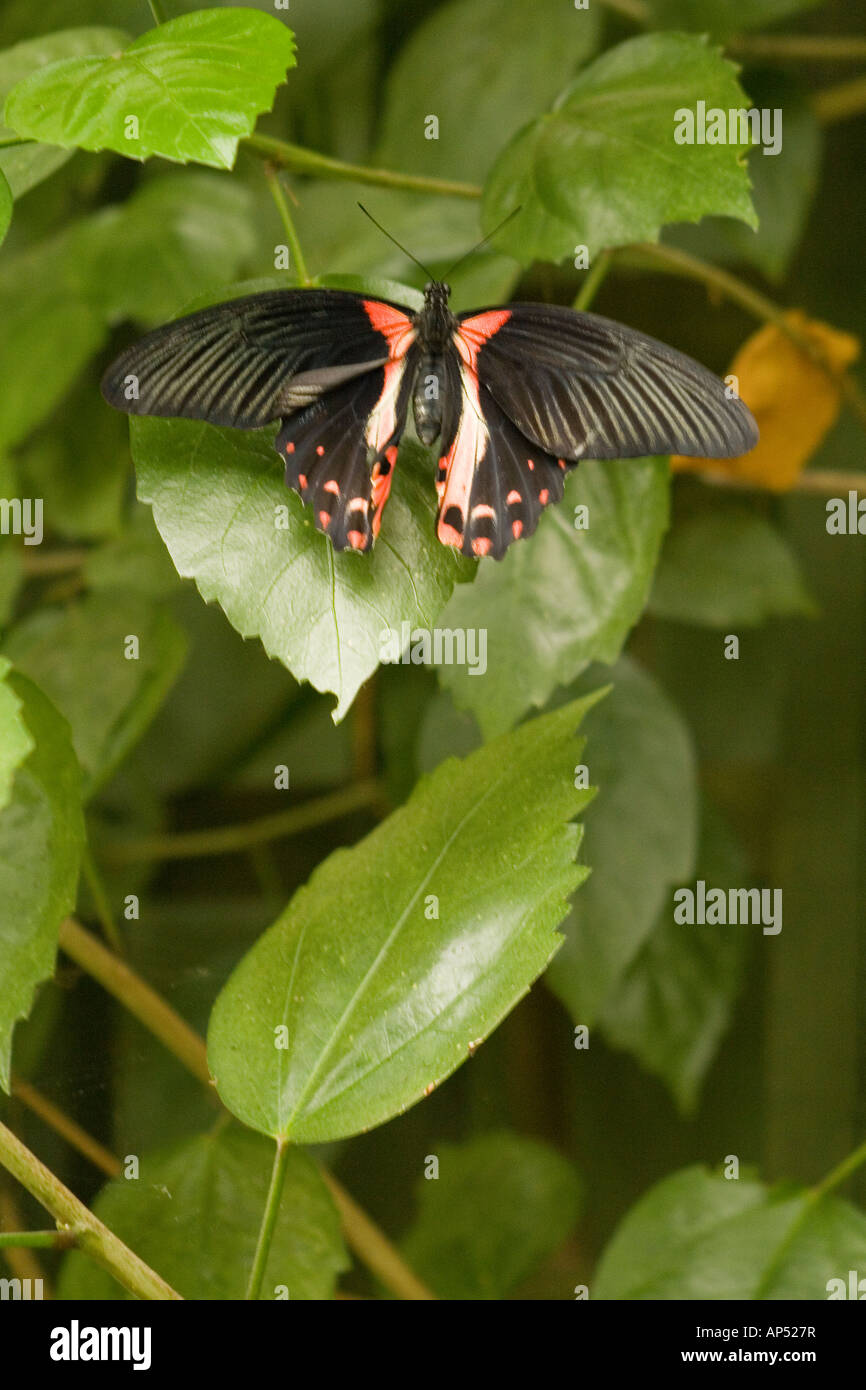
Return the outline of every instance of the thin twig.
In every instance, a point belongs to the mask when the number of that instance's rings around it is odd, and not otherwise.
[[[388,188],[437,195],[479,199],[482,191],[480,186],[378,168],[351,164],[276,138],[255,133],[239,142],[242,148],[275,164],[301,174],[345,180]]]
[[[826,125],[861,115],[866,109],[866,77],[858,77],[847,82],[834,85],[813,93],[809,99],[815,115],[822,124]]]
[[[77,1247],[111,1273],[123,1287],[138,1297],[147,1300],[178,1300],[181,1296],[97,1218],[17,1137],[9,1128],[0,1122],[0,1162],[56,1220],[59,1229],[75,1231]]]
[[[311,284],[297,231],[281,184],[276,166],[268,162],[263,169],[272,195],[282,221],[294,263],[297,283],[306,287]]]
[[[364,780],[284,811],[238,824],[173,834],[154,835],[106,844],[103,850],[104,859],[113,863],[123,863],[209,856],[245,851],[256,845],[303,832],[382,801],[382,786],[374,780]]]

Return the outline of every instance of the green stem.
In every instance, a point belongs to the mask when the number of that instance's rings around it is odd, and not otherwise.
[[[48,550],[43,553],[30,553],[29,547],[23,551],[24,572],[29,577],[55,576],[77,571],[86,562],[88,552],[85,548],[57,550]]]
[[[640,25],[648,25],[650,16],[647,5],[641,0],[600,0],[601,5]]]
[[[812,109],[820,122],[825,125],[860,115],[866,108],[866,77],[859,77],[846,82],[823,89],[811,95]]]
[[[124,943],[114,918],[107,893],[100,875],[94,862],[89,844],[85,846],[81,862],[82,873],[92,896],[97,917],[103,928],[107,939],[118,954],[124,954]]]
[[[105,845],[104,858],[114,863],[198,857],[243,851],[261,843],[296,834],[382,801],[382,788],[376,780],[365,780],[287,810],[240,824],[175,834],[157,835]]]
[[[760,58],[791,59],[809,61],[858,61],[866,58],[866,37],[851,35],[818,36],[814,35],[755,35],[730,38],[725,47],[729,53],[751,59]]]
[[[280,1204],[290,1149],[287,1139],[279,1138],[276,1142],[276,1149],[270,1184],[261,1224],[257,1246],[245,1298],[256,1301],[259,1297]]]
[[[160,25],[166,22],[167,17],[164,10],[162,0],[149,0],[149,6],[156,25]]]
[[[300,242],[276,168],[271,164],[265,164],[265,173],[272,195],[282,221],[296,271],[296,280],[299,285],[309,286],[311,282],[307,269]]]
[[[578,311],[584,311],[589,307],[608,272],[612,262],[613,254],[611,250],[605,249],[600,254],[588,272],[573,305],[574,309]]]
[[[123,1287],[137,1297],[147,1300],[176,1300],[182,1297],[88,1210],[24,1144],[4,1124],[0,1123],[0,1162],[54,1217],[61,1231],[74,1233],[76,1246],[113,1275]]]
[[[62,1231],[54,1230],[19,1232],[0,1232],[0,1249],[7,1248],[49,1248],[68,1249],[76,1244],[78,1232],[72,1229]]]
[[[374,185],[382,187],[431,194],[476,199],[481,197],[480,186],[422,176],[416,176],[385,169],[354,165],[266,135],[254,134],[240,141],[243,148],[278,165],[297,173]]]
[[[819,1200],[833,1190],[838,1187],[860,1167],[866,1162],[866,1140],[835,1167],[817,1184],[810,1191],[810,1197],[815,1201]]]
[[[210,1082],[204,1042],[175,1011],[120,959],[71,917],[61,923],[59,931],[60,948],[117,999],[137,1018],[207,1086]]]
[[[816,1207],[827,1195],[838,1187],[866,1162],[866,1140],[837,1165],[818,1183],[809,1189],[805,1195],[802,1210],[773,1254],[754,1294],[755,1301],[764,1298],[775,1278],[786,1254]]]

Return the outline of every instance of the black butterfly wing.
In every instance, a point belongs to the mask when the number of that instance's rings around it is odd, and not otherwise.
[[[438,538],[470,555],[502,557],[513,540],[532,534],[546,505],[562,499],[565,472],[582,458],[607,459],[673,452],[722,458],[745,452],[757,443],[758,431],[750,412],[738,398],[729,398],[721,381],[690,358],[649,337],[609,320],[557,306],[519,305],[461,315],[448,364],[448,398],[460,403],[446,419],[437,483],[440,499]]]
[[[313,506],[316,526],[330,536],[335,548],[369,549],[378,532],[405,421],[414,360],[415,326],[404,307],[347,292],[326,290],[279,290],[250,296],[204,309],[153,331],[120,355],[102,378],[102,392],[109,403],[130,414],[193,418],[238,428],[258,428],[278,418],[283,424],[275,445],[286,462],[286,483]]]
[[[371,548],[380,528],[383,510],[389,494],[400,439],[405,426],[416,356],[411,347],[408,353],[325,392],[284,420],[275,446],[286,463],[285,480],[313,509],[316,526],[329,536],[336,551],[348,547],[363,551]]]
[[[193,418],[238,428],[257,428],[290,413],[322,391],[363,374],[392,357],[413,326],[404,309],[345,291],[308,289],[268,291],[209,307],[154,330],[122,353],[105,372],[100,389],[110,404],[129,414]],[[293,383],[300,395],[292,397]]]
[[[438,539],[470,556],[501,558],[513,540],[533,534],[545,506],[562,499],[566,462],[527,440],[474,371],[471,353],[464,348],[446,357],[445,396],[446,406],[437,481],[440,502],[437,529]]]
[[[750,411],[738,398],[729,396],[722,381],[691,358],[650,337],[608,319],[558,306],[515,304],[507,310],[489,310],[461,316],[459,330],[472,351],[478,378],[528,440],[571,463],[583,458],[602,459],[672,453],[704,457],[728,457],[745,453],[757,443],[758,430]]]

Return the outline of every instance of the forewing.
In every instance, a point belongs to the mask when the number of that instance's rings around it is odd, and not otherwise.
[[[646,335],[602,317],[555,306],[516,304],[505,310],[486,310],[460,316],[458,335],[465,345],[460,352],[471,356],[480,381],[526,438],[552,455],[574,463],[583,457],[601,459],[668,453],[705,457],[728,457],[745,453],[757,443],[758,430],[750,411],[737,397],[729,397],[722,381],[691,358]]]
[[[273,290],[220,304],[181,318],[152,332],[123,352],[103,375],[102,392],[108,403],[129,414],[192,418],[240,428],[257,428],[303,407],[323,393],[368,374],[375,367],[405,353],[414,338],[414,329],[405,309],[341,290]]]

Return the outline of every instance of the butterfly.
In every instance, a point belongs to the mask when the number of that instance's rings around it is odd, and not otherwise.
[[[284,462],[286,483],[312,508],[315,523],[337,550],[369,551],[378,535],[411,403],[417,435],[426,446],[437,440],[438,540],[468,556],[502,558],[513,541],[532,535],[546,506],[562,500],[565,475],[583,459],[614,459],[666,453],[720,458],[744,454],[756,444],[759,432],[750,411],[716,376],[689,357],[617,321],[555,305],[518,303],[453,315],[448,284],[431,279],[418,312],[398,303],[343,290],[318,288],[265,291],[207,308],[156,329],[117,357],[100,385],[106,401],[128,414],[197,419],[247,430],[280,421],[275,447]]]

